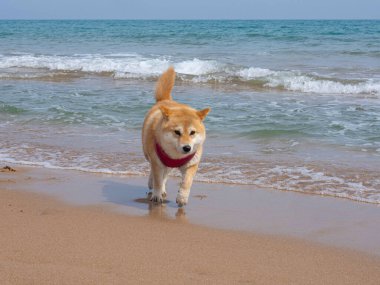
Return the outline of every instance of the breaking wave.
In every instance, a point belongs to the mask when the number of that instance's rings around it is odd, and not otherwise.
[[[141,56],[137,54],[112,54],[106,55],[98,54],[56,55],[16,54],[0,55],[0,79],[43,79],[62,76],[75,78],[84,74],[95,74],[101,76],[111,76],[116,79],[156,79],[164,70],[173,65],[177,72],[179,80],[195,84],[210,83],[243,85],[255,89],[271,89],[309,93],[332,94],[380,94],[380,79],[366,79],[350,80],[328,77],[291,70],[272,70],[264,68],[233,65],[211,60],[203,60],[198,58],[183,60],[174,60],[170,57],[160,57],[150,58]]]

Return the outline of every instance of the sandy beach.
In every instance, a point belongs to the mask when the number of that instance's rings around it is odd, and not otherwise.
[[[377,284],[380,279],[380,259],[375,247],[372,255],[361,250],[322,245],[306,238],[295,238],[249,231],[229,230],[199,225],[191,214],[192,207],[163,214],[165,207],[170,208],[174,193],[170,193],[166,206],[152,206],[143,201],[144,194],[139,192],[140,200],[130,195],[100,203],[87,199],[93,181],[113,180],[117,184],[117,177],[86,174],[79,175],[80,186],[71,172],[31,168],[16,168],[17,172],[0,172],[1,228],[0,284]],[[142,205],[139,210],[145,214],[131,211],[127,213],[117,208],[116,200],[121,204],[127,205],[128,198]],[[200,192],[195,190],[190,202],[207,201],[205,206],[215,203],[207,190]],[[76,191],[84,193],[82,200],[65,198],[60,193],[68,196]],[[207,221],[206,213],[213,213],[210,205],[210,212],[199,210]],[[319,197],[320,205],[328,205],[324,199]],[[304,198],[313,196],[291,193]],[[271,216],[271,208],[267,207],[267,215]],[[127,182],[132,179],[127,177],[123,179]],[[362,227],[364,237],[366,228]],[[226,215],[233,215],[230,210]],[[69,191],[62,191],[62,187]]]

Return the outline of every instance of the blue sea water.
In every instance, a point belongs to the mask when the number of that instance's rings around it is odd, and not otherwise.
[[[341,197],[373,203],[380,203],[380,21],[363,21],[0,21],[0,161],[49,167],[125,175],[129,174],[146,175],[148,166],[143,157],[140,144],[140,129],[145,113],[154,102],[153,97],[155,81],[166,68],[173,65],[178,73],[173,95],[175,99],[198,108],[212,106],[212,111],[206,121],[208,132],[205,157],[196,179],[209,182],[250,184],[259,187]]]

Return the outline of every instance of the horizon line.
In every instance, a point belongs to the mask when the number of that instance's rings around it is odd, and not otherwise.
[[[129,21],[371,21],[375,20],[376,21],[380,20],[380,18],[255,18],[251,19],[241,18],[218,18],[206,19],[202,18],[196,19],[189,18],[181,19],[169,18],[171,19],[149,18],[81,18],[20,18],[0,18],[0,21],[7,21],[5,20],[14,21],[68,21]]]

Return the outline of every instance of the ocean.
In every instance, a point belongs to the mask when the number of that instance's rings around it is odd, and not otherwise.
[[[137,175],[147,176],[149,168],[141,149],[141,127],[146,112],[154,103],[154,87],[159,75],[172,64],[178,73],[172,97],[196,108],[212,107],[206,120],[207,134],[204,156],[196,180],[205,182],[252,185],[252,189],[270,189],[274,191],[294,191],[316,195],[340,197],[380,205],[380,21],[313,21],[213,21],[135,21],[103,20],[43,21],[1,20],[0,25],[0,164],[8,163],[109,174],[121,176]]]

